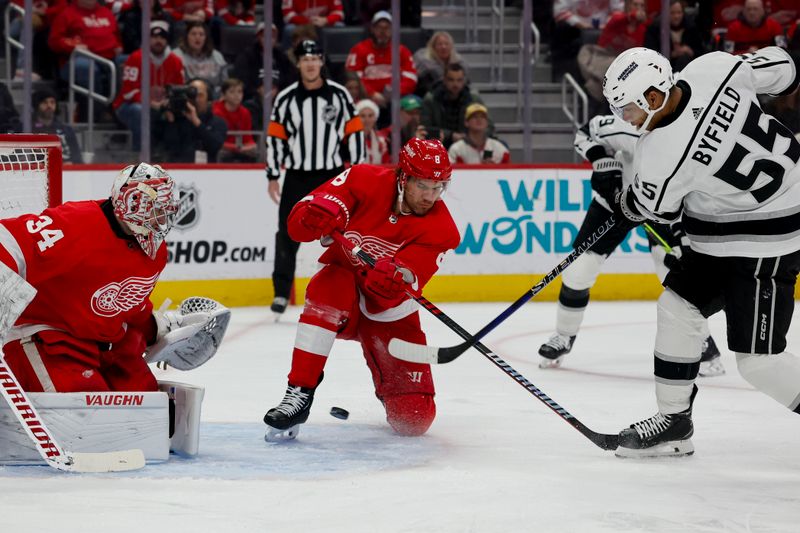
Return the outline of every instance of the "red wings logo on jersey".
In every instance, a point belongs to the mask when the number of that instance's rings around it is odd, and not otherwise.
[[[99,289],[91,297],[91,308],[98,316],[111,317],[123,312],[127,312],[143,302],[151,292],[159,276],[158,273],[149,278],[135,277],[130,277],[120,282],[112,282]]]
[[[377,260],[383,257],[393,257],[402,244],[397,244],[372,236],[364,236],[357,232],[349,231],[344,235],[352,241],[371,256]],[[348,254],[348,258],[354,266],[358,266],[363,263],[355,256]]]

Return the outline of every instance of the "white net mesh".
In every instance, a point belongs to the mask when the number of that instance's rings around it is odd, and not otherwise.
[[[48,169],[50,153],[53,149],[46,146],[13,146],[13,142],[3,142],[0,146],[0,170],[2,174],[0,178],[0,218],[8,218],[27,213],[37,213],[48,207],[49,191]]]

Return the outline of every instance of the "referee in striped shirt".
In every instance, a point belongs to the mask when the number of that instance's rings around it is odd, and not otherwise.
[[[266,170],[269,183],[269,195],[279,206],[279,224],[276,236],[274,270],[272,277],[275,297],[270,309],[279,314],[285,311],[294,277],[296,255],[300,244],[289,238],[286,221],[294,205],[318,186],[339,174],[344,168],[343,154],[347,154],[350,164],[360,163],[365,156],[365,148],[362,122],[355,112],[351,96],[343,86],[325,79],[322,74],[323,60],[321,48],[314,41],[304,40],[294,49],[301,80],[288,86],[277,95],[267,133],[267,157]],[[282,166],[286,172],[282,191],[278,182]]]

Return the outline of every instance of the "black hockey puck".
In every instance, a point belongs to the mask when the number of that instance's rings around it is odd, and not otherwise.
[[[333,406],[330,411],[331,416],[339,419],[344,420],[348,419],[349,415],[348,411],[342,408]]]

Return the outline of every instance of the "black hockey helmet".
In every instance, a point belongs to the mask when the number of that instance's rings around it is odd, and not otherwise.
[[[321,57],[323,54],[322,50],[319,44],[313,40],[308,39],[302,41],[296,45],[295,50],[294,48],[295,59],[299,61],[300,58],[306,55],[313,55]]]

